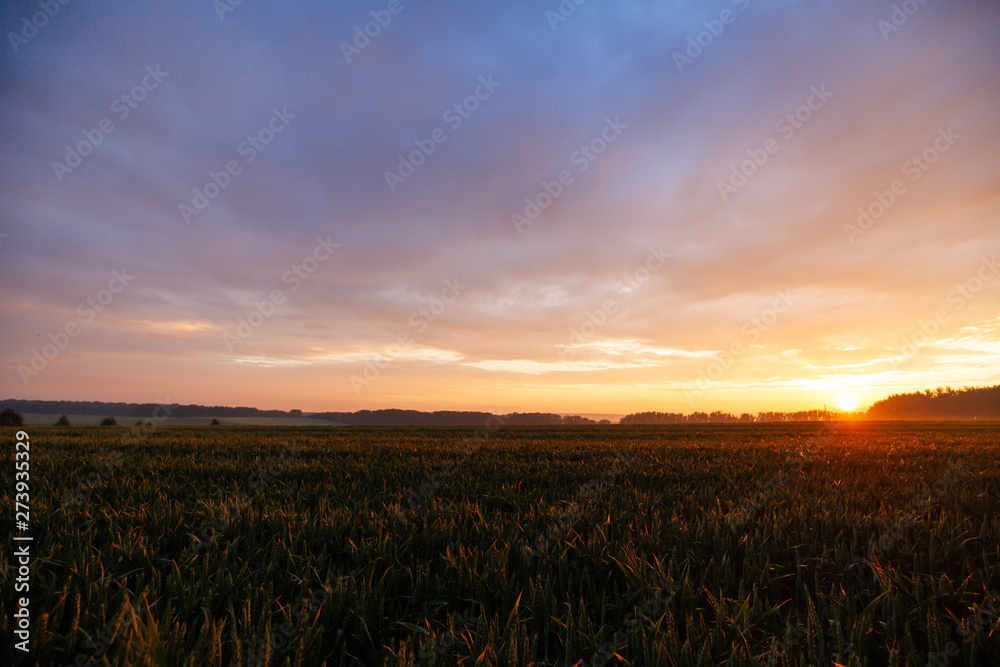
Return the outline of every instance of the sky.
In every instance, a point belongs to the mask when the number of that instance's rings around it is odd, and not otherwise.
[[[969,0],[796,2],[792,0],[447,2],[408,0],[339,3],[184,0],[168,3],[4,2],[0,67],[0,398],[192,403],[312,411],[392,408],[621,414],[650,410],[748,412],[863,407],[889,394],[946,386],[982,386],[1000,383],[1000,4]]]

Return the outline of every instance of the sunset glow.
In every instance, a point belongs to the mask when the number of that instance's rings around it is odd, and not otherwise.
[[[858,406],[858,401],[856,397],[848,395],[846,396],[842,396],[838,399],[837,406],[842,410],[848,412],[855,410]]]
[[[1000,160],[1000,13],[993,3],[926,3],[898,29],[887,31],[888,4],[740,2],[587,3],[555,24],[535,2],[477,3],[428,10],[413,3],[360,49],[351,42],[371,10],[337,3],[242,3],[220,21],[210,2],[180,12],[169,4],[116,7],[114,22],[82,5],[71,5],[4,61],[0,263],[4,285],[0,396],[47,399],[161,401],[317,411],[392,408],[623,414],[638,411],[857,409],[895,392],[1000,383]],[[734,17],[707,46],[689,47],[726,6]],[[4,9],[7,30],[21,24],[20,9]],[[106,117],[114,131],[93,134]]]

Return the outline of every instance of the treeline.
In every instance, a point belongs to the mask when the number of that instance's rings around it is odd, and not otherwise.
[[[256,408],[169,404],[171,405],[105,402],[83,401],[52,401],[8,399],[0,401],[0,408],[11,408],[23,414],[67,414],[101,416],[112,415],[124,417],[149,418],[168,416],[174,418],[208,417],[302,417],[303,413],[299,410],[286,411],[276,410],[261,410]]]
[[[0,401],[0,408],[10,408],[22,414],[61,414],[153,418],[165,416],[173,418],[255,418],[297,418],[306,416],[348,425],[427,426],[480,426],[498,421],[505,425],[589,425],[598,423],[591,419],[577,415],[562,416],[554,413],[512,413],[498,417],[488,412],[441,411],[429,412],[396,409],[364,410],[353,412],[325,412],[306,415],[300,410],[261,410],[256,408],[173,404],[169,405],[78,401],[49,401],[8,399]],[[950,419],[1000,419],[1000,384],[994,387],[954,389],[947,387],[906,394],[898,394],[874,403],[865,415],[865,419],[888,420]],[[689,414],[665,412],[645,412],[630,414],[620,419],[619,424],[730,423],[816,421],[840,418],[839,414],[816,410],[793,412],[777,412],[743,413],[738,416],[727,412],[696,412]],[[601,420],[600,424],[610,424],[609,420]]]
[[[950,419],[1000,419],[1000,385],[980,388],[969,387],[957,390],[947,387],[919,392],[892,395],[873,404],[867,412],[866,417],[870,419],[889,420]]]
[[[822,421],[831,417],[830,413],[820,410],[810,410],[787,413],[783,412],[763,412],[755,414],[743,413],[738,416],[726,412],[716,411],[711,413],[697,412],[689,414],[662,412],[646,412],[631,414],[620,419],[619,423],[632,425],[645,424],[698,423],[741,423],[795,421]]]
[[[504,425],[578,425],[597,424],[594,420],[576,415],[563,416],[552,413],[511,413],[497,417],[491,413],[479,412],[441,411],[429,412],[395,409],[363,410],[353,412],[329,412],[312,414],[311,417],[352,425],[395,425],[418,426],[422,425],[443,426],[481,426],[499,421]]]
[[[256,408],[168,404],[170,405],[82,401],[51,401],[9,399],[0,401],[0,409],[9,408],[23,414],[59,414],[145,418],[157,418],[165,416],[172,418],[225,418],[230,417],[289,418],[310,417],[350,425],[427,426],[480,426],[500,420],[504,425],[578,425],[597,424],[594,420],[577,415],[563,416],[552,413],[513,413],[497,417],[488,412],[448,411],[425,412],[413,410],[392,409],[313,413],[306,415],[300,410],[261,410]]]

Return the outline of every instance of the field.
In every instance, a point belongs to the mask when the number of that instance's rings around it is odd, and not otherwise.
[[[32,660],[45,665],[645,665],[1000,665],[1000,494],[1000,423],[682,425],[673,427],[363,428],[192,426],[54,428],[30,426],[33,567],[31,576]],[[3,664],[13,664],[14,541],[3,539]],[[14,528],[14,453],[11,445],[3,450],[5,523]],[[14,429],[2,429],[7,443],[14,443]]]

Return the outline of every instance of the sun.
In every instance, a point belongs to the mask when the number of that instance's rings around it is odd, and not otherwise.
[[[852,395],[840,395],[837,400],[837,405],[842,411],[851,412],[858,406],[858,401],[856,397]]]

